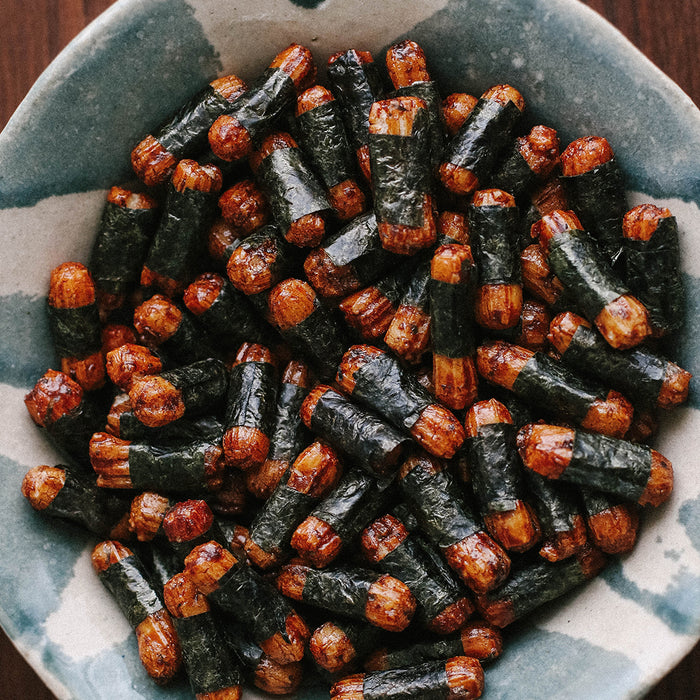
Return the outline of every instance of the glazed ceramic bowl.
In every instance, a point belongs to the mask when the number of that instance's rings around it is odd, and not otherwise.
[[[591,132],[608,137],[626,174],[630,205],[648,201],[669,207],[678,219],[682,237],[684,277],[688,294],[687,325],[678,354],[679,363],[700,376],[698,309],[700,302],[699,178],[700,114],[688,98],[601,18],[577,2],[560,0],[386,0],[378,4],[358,0],[121,0],[76,38],[41,77],[0,137],[0,227],[2,238],[0,381],[2,428],[0,455],[4,487],[0,493],[0,623],[58,698],[190,698],[186,685],[167,690],[156,687],[143,673],[128,626],[90,569],[89,554],[93,541],[69,525],[51,525],[31,509],[18,493],[23,474],[33,465],[59,461],[36,430],[23,406],[23,396],[48,366],[55,366],[44,309],[49,270],[64,260],[86,260],[108,187],[128,177],[130,148],[208,80],[232,71],[250,80],[282,48],[294,41],[310,46],[321,66],[332,51],[353,46],[382,55],[382,48],[409,35],[425,48],[432,71],[445,93],[458,90],[479,94],[494,83],[511,82],[524,93],[532,119],[558,127],[563,144]],[[694,379],[689,403],[664,422],[657,447],[674,462],[677,486],[669,503],[645,515],[637,547],[572,597],[550,605],[511,633],[504,656],[487,671],[486,698],[605,699],[639,697],[692,647],[700,634],[700,482],[694,474],[700,447],[699,392]],[[299,697],[324,698],[322,690],[304,690]]]

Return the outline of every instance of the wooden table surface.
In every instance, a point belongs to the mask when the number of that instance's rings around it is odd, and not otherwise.
[[[4,126],[37,77],[57,54],[84,26],[112,4],[110,0],[0,0],[0,14],[3,18],[4,34],[0,43],[0,130]],[[615,25],[645,54],[684,89],[695,102],[700,105],[700,71],[696,70],[699,57],[698,38],[700,34],[700,0],[585,0],[586,4],[599,12]],[[55,700],[54,696],[43,684],[0,630],[0,697],[4,700]],[[700,698],[700,644],[647,695],[645,700],[688,700]]]

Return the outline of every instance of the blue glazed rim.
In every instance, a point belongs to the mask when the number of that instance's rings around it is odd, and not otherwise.
[[[434,75],[446,92],[459,89],[479,94],[488,85],[506,81],[530,86],[529,101],[534,119],[548,121],[559,127],[563,143],[603,125],[629,178],[629,189],[658,198],[672,196],[687,203],[700,204],[700,181],[693,155],[700,152],[700,114],[692,101],[603,18],[575,0],[498,0],[476,3],[465,0],[445,3],[408,28],[393,22],[377,49],[409,34],[422,44],[431,60]],[[41,76],[0,135],[0,224],[8,212],[48,201],[48,197],[103,190],[127,175],[129,146],[204,83],[227,68],[185,0],[120,0],[78,35]],[[94,687],[116,688],[123,684],[139,697],[190,697],[183,687],[172,693],[109,670],[109,659],[101,656],[78,666],[43,639],[43,618],[28,608],[37,598],[0,598],[0,622],[49,687],[60,697],[94,697]],[[654,670],[642,677],[616,656],[593,669],[595,676],[618,672],[618,679],[595,697],[638,697],[688,652],[700,636],[700,600],[692,599],[681,623],[685,641],[669,655],[660,654]],[[84,549],[84,538],[68,526],[51,530],[16,503],[18,497],[4,507],[4,525],[35,530],[30,541],[37,545],[51,531],[52,544],[44,568],[75,561]],[[589,649],[573,645],[559,633],[541,635],[536,631],[520,630],[514,650],[487,673],[487,697],[512,697],[510,687],[496,678],[506,661],[510,670],[529,662],[531,653],[548,658],[550,643],[566,642],[583,664]],[[28,388],[53,360],[47,341],[45,324],[32,305],[31,314],[37,353],[33,361],[22,358],[18,365],[0,364],[0,379],[11,386]],[[69,580],[66,572],[49,585],[44,570],[17,575],[7,567],[0,567],[0,580],[10,586],[28,586],[31,580],[47,602],[41,612],[50,612]],[[118,89],[102,101],[83,103],[93,70],[103,85],[120,87],[110,63],[118,56],[131,80],[132,105],[127,109]],[[690,338],[697,337],[698,269],[687,274],[692,300],[689,327],[680,352],[681,362],[699,376],[700,351]],[[133,47],[139,45],[154,52],[163,48],[152,31],[156,22],[165,34],[187,26],[189,47],[172,47],[140,66]],[[525,32],[528,43],[519,50],[518,36],[506,45],[495,40],[504,30],[486,20],[489,11]],[[640,113],[657,115],[652,139],[640,143],[634,124]],[[543,66],[569,66],[569,82],[562,85],[540,76]],[[517,679],[525,687],[545,686],[542,668],[534,668]],[[110,652],[124,657],[127,669],[139,668],[130,643],[124,643]],[[336,3],[299,1],[288,4],[320,15]],[[612,108],[621,75],[629,84],[616,98],[629,100],[631,115]],[[12,462],[0,455],[5,472],[19,479],[31,464]],[[0,546],[3,561],[11,561],[23,543],[16,537]],[[566,676],[558,665],[566,659],[550,658],[550,668],[558,688],[566,688]],[[296,34],[287,40],[314,43],[314,27]],[[627,580],[613,569],[605,585],[622,587]],[[687,155],[664,163],[682,140]],[[163,75],[167,91],[154,85],[149,71]],[[253,68],[261,68],[280,45],[273,45]],[[523,16],[541,19],[547,26],[524,26]],[[585,66],[576,63],[581,48],[593,62]],[[446,36],[455,45],[470,47],[460,54],[450,51]],[[698,407],[698,389],[694,379],[690,405]],[[698,510],[693,510],[691,527],[700,532]],[[553,615],[566,604],[556,605],[536,622]],[[577,100],[594,86],[597,93],[589,100]],[[4,330],[16,327],[3,316],[0,325]],[[538,61],[536,53],[550,52],[547,62]],[[596,689],[595,678],[585,677],[588,689]],[[553,103],[570,105],[570,110],[551,109]],[[26,346],[9,344],[11,351],[22,353]],[[55,156],[47,169],[47,151]],[[648,124],[641,131],[649,137]]]

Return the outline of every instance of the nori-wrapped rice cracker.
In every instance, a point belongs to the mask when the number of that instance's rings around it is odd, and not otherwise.
[[[176,388],[180,393],[188,415],[192,416],[198,413],[215,413],[227,392],[228,382],[228,373],[224,364],[221,360],[214,358],[206,358],[181,367],[176,367],[161,373],[160,377],[166,380]]]
[[[685,295],[681,274],[680,255],[676,217],[661,217],[653,234],[649,240],[644,241],[625,238],[624,243],[626,278],[633,294],[647,307],[653,328],[669,333],[676,332],[683,326]]]
[[[329,387],[315,404],[310,423],[311,430],[329,442],[351,458],[356,465],[380,480],[383,486],[398,466],[399,455],[408,443],[408,439],[383,420],[363,409]]]
[[[559,279],[570,296],[575,299],[577,306],[592,323],[603,308],[620,296],[629,293],[629,287],[616,276],[610,266],[604,260],[590,235],[584,230],[569,229],[564,233],[553,237],[549,243],[548,261],[554,273]]]
[[[331,208],[324,189],[315,174],[304,161],[301,150],[297,147],[277,148],[262,159],[256,173],[256,178],[267,195],[271,212],[276,223],[282,231],[287,231],[292,223],[309,214],[328,212]]]
[[[101,327],[97,303],[95,302],[82,306],[71,308],[58,308],[47,304],[49,327],[55,350],[59,358],[85,358],[99,351],[101,347]]]
[[[501,154],[511,141],[513,130],[520,118],[521,112],[514,102],[508,101],[506,105],[492,99],[480,98],[469,116],[456,135],[449,143],[445,150],[444,161],[471,171],[479,181],[484,181],[494,169]]]
[[[174,617],[173,621],[182,649],[184,664],[193,694],[212,693],[223,689],[241,685],[242,681],[242,672],[229,653],[225,640],[218,627],[215,616],[210,610],[188,617]]]
[[[520,260],[517,245],[517,230],[519,215],[517,207],[509,206],[478,206],[470,205],[469,213],[470,240],[478,271],[479,285],[496,284],[517,284],[521,282]]]
[[[530,470],[525,469],[525,478],[531,498],[531,502],[535,507],[542,530],[544,540],[558,533],[570,532],[575,529],[575,519],[581,516],[581,512],[576,495],[576,490],[567,484],[550,480]]]
[[[109,201],[104,206],[97,234],[92,247],[88,266],[98,290],[115,295],[125,295],[137,286],[141,269],[155,231],[160,213],[158,208],[132,208]]]
[[[363,700],[410,700],[417,698],[424,700],[444,700],[452,695],[444,661],[430,661],[407,668],[373,672],[365,675],[363,681],[362,696]]]
[[[223,425],[217,417],[210,415],[197,416],[190,418],[184,417],[160,427],[151,428],[139,421],[131,410],[119,414],[119,437],[127,440],[152,444],[184,444],[203,440],[215,442],[221,439],[224,431]]]
[[[622,170],[614,157],[607,161],[584,173],[571,176],[562,176],[561,180],[564,186],[572,208],[581,220],[584,229],[591,234],[611,265],[619,258],[623,248],[622,221],[627,208]]]
[[[278,393],[275,414],[270,434],[270,448],[267,459],[284,461],[291,464],[308,442],[308,432],[302,421],[299,413],[301,406],[309,391],[308,387],[301,386],[297,384],[283,381],[280,385]]]
[[[278,387],[276,367],[271,363],[260,361],[243,361],[233,366],[229,374],[229,385],[226,404],[225,424],[227,428],[244,426],[258,429],[266,436],[270,436],[275,414]]]

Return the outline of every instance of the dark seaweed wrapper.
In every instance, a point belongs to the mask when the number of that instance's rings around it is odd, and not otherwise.
[[[473,295],[470,283],[453,284],[430,278],[430,325],[433,351],[436,354],[451,358],[457,358],[471,356],[475,353],[475,343],[472,319],[472,299]]]
[[[97,306],[95,302],[83,306],[74,308],[57,308],[47,304],[50,331],[55,349],[59,357],[66,358],[84,358],[100,350],[101,346],[101,328]]]
[[[417,698],[424,700],[443,700],[452,694],[444,661],[431,661],[404,669],[395,669],[365,674],[363,682],[363,700],[413,700]]]
[[[201,327],[197,325],[192,314],[185,308],[178,304],[182,315],[180,322],[175,332],[158,346],[158,350],[175,363],[182,365],[215,357],[217,354],[210,339]]]
[[[354,373],[355,385],[352,392],[352,397],[367,405],[379,413],[396,427],[410,432],[424,410],[435,401],[428,391],[418,383],[414,375],[403,369],[394,357],[386,353],[373,358]]]
[[[451,475],[446,470],[433,475],[418,464],[400,482],[402,493],[409,502],[424,532],[439,548],[444,549],[481,530],[463,499]]]
[[[285,483],[280,483],[258,512],[250,527],[249,534],[249,539],[266,553],[278,554],[288,549],[292,534],[298,525],[302,522],[313,506],[317,499],[292,488]]]
[[[407,86],[397,88],[393,94],[397,96],[408,95],[422,99],[426,104],[429,122],[428,127],[430,158],[433,168],[437,167],[441,161],[446,142],[446,134],[444,126],[442,107],[442,102],[436,81],[419,81]]]
[[[359,533],[375,515],[384,499],[385,493],[378,488],[376,480],[359,470],[351,470],[344,475],[336,487],[313,509],[310,514],[329,525],[345,544]]]
[[[248,639],[247,634],[241,624],[228,615],[223,615],[218,617],[227,646],[232,652],[238,660],[246,669],[251,670],[256,669],[264,653],[260,647]]]
[[[165,371],[160,375],[178,389],[188,412],[192,413],[198,411],[210,410],[218,404],[226,393],[228,384],[228,373],[223,362],[215,358],[209,358],[198,361],[186,366]]]
[[[256,140],[270,124],[282,116],[285,111],[292,105],[296,97],[296,90],[292,78],[280,68],[268,68],[256,78],[247,91],[240,96],[230,105],[228,110],[249,133],[252,139]]]
[[[256,362],[248,361],[239,363],[232,368],[229,375],[229,384],[225,422],[227,427],[247,427],[256,428],[269,437],[275,413],[277,394],[277,382],[275,366],[268,362]]]
[[[343,181],[355,178],[354,156],[351,152],[343,123],[341,109],[336,101],[332,100],[307,111],[296,117],[301,137],[301,145],[315,171],[328,190]]]
[[[651,448],[645,445],[633,443],[599,434],[576,431],[573,446],[573,454],[571,460],[560,477],[566,481],[617,495],[628,500],[637,501],[644,491],[650,476],[652,459]]]
[[[401,264],[377,281],[374,286],[391,304],[395,306],[399,303],[409,281],[412,273],[415,268],[416,262],[415,258],[410,258]]]
[[[517,229],[519,214],[517,207],[493,206],[473,206],[469,207],[469,224],[473,243],[472,247],[479,275],[479,284],[521,284],[521,270],[520,259],[517,243]]]
[[[157,208],[147,208],[137,209],[120,206],[113,202],[107,202],[104,207],[98,232],[92,248],[88,267],[98,289],[111,294],[126,294],[138,284],[140,274],[160,213]]]
[[[585,581],[586,579],[579,562],[574,556],[564,561],[555,563],[539,562],[525,567],[512,573],[510,578],[498,588],[486,594],[486,598],[490,601],[506,601],[510,603],[516,619],[520,618],[542,605],[559,597]]]
[[[302,595],[303,601],[312,606],[329,610],[337,614],[345,615],[356,618],[364,619],[364,613],[370,587],[382,575],[371,570],[356,568],[331,568],[319,570],[308,568],[305,572],[305,581]]]
[[[430,642],[414,644],[403,648],[390,650],[383,658],[383,662],[386,669],[401,669],[418,665],[429,660],[440,660],[445,661],[455,656],[464,655],[464,648],[460,637],[448,636]]]
[[[227,646],[211,612],[207,611],[193,616],[173,619],[182,651],[184,664],[193,693],[208,693],[240,685],[242,680],[240,670],[234,663],[228,652]]]
[[[622,172],[615,158],[612,159],[582,174],[571,176],[562,176],[561,179],[572,208],[580,219],[584,229],[590,232],[611,262],[615,262],[623,247],[622,222],[627,206]]]
[[[576,516],[580,516],[580,510],[571,486],[563,483],[552,481],[528,469],[524,472],[529,491],[532,497],[531,501],[535,507],[543,533],[548,536],[561,532],[569,532],[574,529]]]
[[[228,348],[237,348],[244,342],[267,344],[270,340],[271,332],[262,322],[247,297],[234,288],[230,283],[226,282],[212,304],[202,313],[197,316],[197,320],[210,335]]]
[[[610,509],[628,502],[624,499],[621,499],[610,494],[590,488],[580,487],[579,490],[584,509],[588,518],[596,516]]]
[[[79,524],[91,532],[103,537],[107,537],[112,529],[124,514],[129,513],[130,503],[130,498],[119,494],[110,494],[95,485],[94,480],[79,472],[73,472],[69,467],[62,467],[65,471],[65,480],[64,485],[52,501],[42,512],[48,515],[68,520]]]
[[[466,443],[469,459],[469,470],[475,495],[480,506],[482,514],[500,513],[515,510],[522,495],[522,471],[515,441],[516,429],[512,423],[494,423],[479,427],[477,436],[467,438]]]
[[[212,192],[204,192],[187,188],[179,193],[170,182],[163,213],[146,258],[145,266],[152,271],[168,279],[179,281],[186,281],[192,273],[196,259],[203,247],[204,236],[216,213],[218,193]]]
[[[335,376],[337,368],[348,345],[345,329],[338,321],[331,310],[323,306],[318,301],[311,314],[297,325],[280,331],[282,337],[311,363],[321,379],[330,379]]]
[[[111,593],[130,626],[134,629],[150,615],[163,609],[163,605],[149,580],[147,571],[139,559],[134,555],[130,555],[112,564],[104,571],[97,573],[100,580]]]
[[[207,451],[212,447],[211,443],[201,442],[177,448],[133,443],[129,446],[129,473],[133,488],[139,490],[151,490],[182,494],[202,492],[206,487],[205,459]]]
[[[425,620],[429,622],[451,605],[463,597],[458,588],[453,586],[446,587],[440,574],[433,571],[432,561],[425,554],[421,547],[408,536],[378,563],[378,567],[383,571],[402,581],[410,590],[420,605]]]
[[[585,380],[572,373],[568,368],[543,353],[537,352],[527,362],[514,381],[512,389],[520,398],[537,408],[543,409],[552,414],[562,414],[580,422],[584,420],[594,401],[605,400],[608,392],[606,388]]]
[[[424,212],[425,196],[431,191],[431,175],[430,171],[428,129],[429,123],[428,112],[424,107],[415,113],[411,135],[407,136],[370,133],[369,138],[370,168],[372,175],[375,214],[379,223],[407,226],[417,228],[423,227],[425,223]]]
[[[300,415],[300,408],[310,389],[294,384],[283,381],[278,392],[275,416],[270,439],[270,447],[268,459],[285,461],[290,463],[299,455],[307,441],[307,432]]]
[[[365,63],[360,62],[356,53],[352,50],[344,53],[328,65],[327,73],[332,92],[341,105],[346,126],[355,150],[367,144],[369,136],[369,112],[373,103],[380,98],[383,93],[383,86],[377,65],[373,62]]]
[[[488,181],[489,187],[500,189],[509,193],[518,200],[527,195],[539,183],[539,178],[536,172],[532,170],[530,166],[521,153],[517,142],[495,171]]]
[[[314,173],[305,163],[299,148],[290,147],[275,149],[261,161],[256,176],[268,198],[270,208],[276,223],[283,231],[287,231],[292,223],[306,215],[324,212],[330,209],[325,191]]]
[[[553,271],[562,283],[568,294],[573,297],[585,316],[593,321],[603,308],[620,296],[629,293],[629,288],[617,277],[601,255],[594,241],[585,231],[573,229],[553,237],[549,243],[548,261]]]
[[[510,142],[512,132],[520,117],[521,113],[516,104],[509,100],[505,106],[495,100],[481,98],[459,131],[447,146],[444,161],[471,171],[480,181],[485,180],[494,169],[500,155]]]
[[[404,306],[417,308],[421,310],[425,313],[429,313],[430,307],[430,261],[426,260],[419,263],[404,292],[401,298],[400,306]]]
[[[644,347],[638,347],[623,351],[615,350],[594,330],[581,325],[576,330],[567,348],[561,357],[563,361],[572,367],[594,376],[608,385],[619,388],[632,398],[636,398],[647,404],[655,404],[662,386],[668,362]]]
[[[677,225],[675,217],[666,217],[659,219],[656,230],[648,241],[625,239],[625,252],[626,278],[633,292],[644,304],[648,309],[652,326],[670,332],[677,331],[683,325],[685,296],[680,270],[680,254]]]
[[[153,136],[164,148],[179,160],[189,154],[193,154],[205,148],[207,144],[207,137],[209,129],[217,118],[231,109],[232,105],[218,92],[211,85],[207,86],[186,103],[168,120],[157,129]]]
[[[386,478],[387,468],[396,469],[397,465],[389,466],[390,456],[409,441],[386,422],[349,401],[343,396],[333,390],[327,390],[317,402],[311,417],[311,429],[356,461],[357,465],[375,477]]]
[[[381,634],[380,630],[370,625],[352,621],[344,620],[334,620],[333,624],[342,630],[350,641],[355,652],[355,658],[360,659],[364,657],[375,648]]]
[[[286,642],[290,641],[286,629],[286,618],[294,612],[288,601],[272,586],[246,564],[238,562],[219,580],[219,588],[207,597],[231,614],[241,623],[256,643],[261,643],[279,633]]]
[[[207,441],[216,442],[220,440],[224,431],[223,424],[214,416],[207,415],[194,418],[183,417],[164,426],[152,428],[147,426],[137,419],[132,410],[119,414],[119,437],[130,441],[143,442],[151,444],[185,444],[198,441]]]

